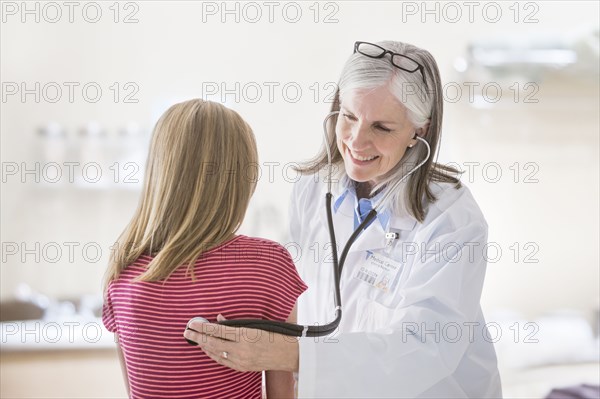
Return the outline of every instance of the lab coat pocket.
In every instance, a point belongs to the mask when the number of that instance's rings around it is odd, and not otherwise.
[[[367,332],[376,332],[384,333],[392,331],[391,325],[395,313],[395,309],[387,307],[370,299],[364,298],[359,298],[357,305],[359,317],[358,324],[358,331]]]

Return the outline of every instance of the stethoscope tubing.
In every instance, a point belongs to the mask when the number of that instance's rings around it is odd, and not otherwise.
[[[216,323],[225,326],[256,329],[296,337],[319,337],[332,334],[340,324],[342,316],[342,308],[340,284],[342,270],[351,247],[361,233],[377,215],[377,211],[406,178],[427,162],[431,152],[430,147],[427,141],[417,136],[414,137],[426,144],[427,150],[427,157],[391,187],[387,191],[385,195],[369,213],[354,231],[346,243],[338,261],[337,244],[333,222],[331,185],[332,181],[332,159],[330,145],[327,135],[327,123],[329,119],[341,111],[333,111],[327,115],[323,122],[325,146],[328,159],[328,167],[327,190],[325,203],[326,207],[328,228],[331,242],[334,284],[334,295],[335,319],[324,325],[316,325],[308,326],[284,322],[258,319],[236,319],[221,321]],[[188,322],[186,329],[194,330],[189,327],[190,322],[195,318]],[[198,344],[186,339],[192,345]]]
[[[340,284],[341,272],[350,248],[362,230],[375,218],[377,214],[375,210],[371,210],[354,232],[347,242],[343,249],[341,257],[338,263],[338,258],[331,207],[332,195],[329,191],[326,195],[327,218],[330,236],[332,244],[332,260],[334,271],[334,293],[335,319],[328,324],[322,325],[305,326],[291,323],[256,319],[235,319],[218,322],[221,325],[242,328],[249,328],[291,336],[298,337],[319,337],[332,334],[341,322],[342,314]],[[197,345],[194,341],[186,340],[193,345]]]

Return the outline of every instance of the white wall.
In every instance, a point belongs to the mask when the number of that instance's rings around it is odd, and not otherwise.
[[[526,41],[545,32],[562,38],[598,26],[598,2],[540,2],[520,3],[518,24],[510,2],[499,2],[503,15],[497,23],[488,22],[482,17],[483,2],[475,10],[473,23],[468,22],[468,7],[458,1],[464,16],[459,22],[435,21],[433,15],[407,15],[402,2],[358,2],[298,3],[303,15],[298,23],[288,23],[281,14],[286,3],[277,3],[273,23],[268,22],[268,7],[259,1],[263,18],[255,24],[228,14],[223,24],[219,15],[204,15],[202,2],[136,2],[138,24],[114,23],[110,3],[100,3],[103,15],[99,23],[87,23],[81,16],[81,7],[75,10],[75,22],[67,22],[66,7],[61,22],[34,21],[30,15],[25,23],[4,8],[1,41],[1,82],[26,82],[28,87],[49,82],[98,82],[104,94],[98,103],[87,103],[77,88],[73,104],[68,101],[66,89],[58,103],[35,102],[30,94],[23,103],[18,95],[6,97],[1,104],[1,151],[3,164],[40,161],[36,129],[54,120],[62,125],[70,136],[91,121],[97,121],[111,135],[132,121],[148,130],[166,106],[179,99],[204,96],[203,84],[224,83],[229,89],[251,83],[245,97],[238,102],[229,94],[227,104],[241,113],[255,129],[264,172],[243,231],[285,241],[285,220],[291,185],[282,175],[283,165],[312,157],[321,142],[321,121],[329,108],[326,98],[356,40],[402,40],[428,49],[437,58],[444,80],[461,82],[452,65],[458,56],[464,55],[469,41],[514,34]],[[565,306],[589,313],[598,307],[599,282],[598,229],[598,83],[549,75],[539,82],[538,104],[513,103],[509,97],[489,109],[477,109],[465,100],[447,104],[441,159],[448,162],[496,162],[502,167],[503,179],[493,184],[477,170],[469,184],[490,224],[490,240],[498,243],[504,253],[499,261],[490,265],[483,300],[486,309],[513,307],[531,317]],[[98,292],[109,249],[133,211],[139,194],[134,190],[95,189],[93,184],[23,184],[19,175],[6,177],[2,190],[2,243],[26,243],[27,248],[57,242],[64,254],[56,264],[27,254],[25,261],[3,249],[1,276],[1,297],[10,297],[21,281],[48,295],[69,296]],[[79,246],[71,263],[64,242],[98,242],[105,256],[95,262],[86,262]],[[115,82],[132,82],[139,87],[136,104],[114,103],[110,87]],[[295,104],[285,98],[281,88],[288,83],[302,88],[302,95]],[[124,142],[118,140],[104,161],[103,172],[107,174]],[[523,183],[526,162],[535,163],[537,183]],[[94,154],[82,159],[70,154],[61,160],[88,162],[101,156]],[[251,81],[263,89],[262,96],[255,104],[247,100],[255,96]],[[515,184],[510,166],[519,161],[522,174]],[[272,182],[268,178],[267,162],[278,162]],[[538,263],[522,262],[532,248],[540,248],[534,256]],[[524,16],[536,10],[537,23],[523,23]],[[510,246],[517,242],[521,259],[515,263]],[[254,17],[254,9],[237,3],[248,19]],[[323,18],[333,12],[338,23],[323,23]],[[83,143],[68,139],[75,155]],[[268,94],[268,84],[276,84],[272,103]],[[261,222],[257,217],[274,213],[279,216]],[[221,6],[221,2],[205,2],[204,7]],[[135,8],[121,9],[120,19]],[[321,11],[315,24],[314,6]],[[314,100],[316,82],[321,94]],[[421,1],[409,4],[421,8]],[[286,16],[294,18],[292,8]]]

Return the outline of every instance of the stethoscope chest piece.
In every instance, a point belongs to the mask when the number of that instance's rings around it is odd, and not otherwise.
[[[195,317],[191,319],[188,322],[186,326],[186,330],[191,330],[196,332],[198,331],[194,330],[191,328],[190,327],[191,322],[196,321],[203,323],[208,323],[210,322],[206,319],[202,317]],[[192,345],[198,345],[197,343],[186,338],[185,338],[188,343]]]

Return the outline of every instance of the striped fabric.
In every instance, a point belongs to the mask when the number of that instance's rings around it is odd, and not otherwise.
[[[281,246],[271,241],[240,235],[202,255],[195,265],[196,281],[185,275],[186,267],[181,265],[167,280],[156,282],[132,282],[131,280],[140,275],[152,258],[144,256],[126,268],[118,279],[110,283],[103,309],[103,323],[109,331],[118,333],[126,363],[132,398],[261,398],[261,372],[238,372],[220,365],[211,359],[199,348],[188,344],[182,336],[188,320],[199,315],[214,323],[219,312],[228,319],[253,318],[286,321],[299,295],[307,288],[298,275],[289,253]]]

